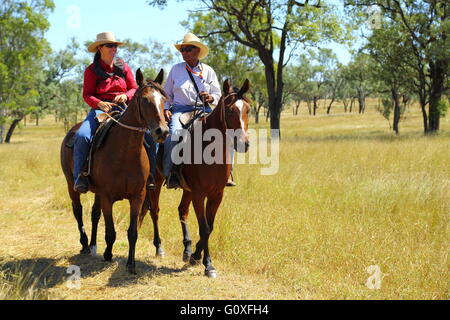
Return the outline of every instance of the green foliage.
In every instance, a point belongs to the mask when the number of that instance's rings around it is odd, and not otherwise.
[[[283,70],[287,65],[292,56],[296,56],[299,46],[318,46],[330,40],[341,41],[349,38],[347,25],[337,13],[331,1],[314,1],[314,3],[289,0],[280,1],[240,0],[206,0],[197,2],[204,4],[203,10],[199,11],[191,16],[189,23],[184,23],[192,30],[200,30],[199,35],[206,39],[213,38],[212,42],[222,45],[223,54],[219,53],[217,59],[222,59],[222,64],[230,64],[235,56],[248,58],[254,56],[258,58],[264,67],[265,84],[267,92],[271,123],[271,129],[280,129],[279,121],[284,99]],[[228,50],[237,48],[237,44],[244,47],[250,54],[242,54],[235,50]],[[163,7],[168,1],[147,1],[151,5]],[[241,68],[241,74],[249,69]],[[230,45],[230,41],[236,43]],[[247,62],[244,58],[243,63]]]
[[[447,114],[448,110],[450,106],[450,101],[448,97],[442,97],[439,101],[437,110],[438,109],[440,116],[441,117],[445,117]]]
[[[41,60],[48,49],[48,44],[43,35],[49,26],[47,16],[54,7],[53,1],[47,0],[24,1],[12,0],[4,0],[0,6],[0,121],[4,124],[11,118],[20,119],[32,110],[36,94],[35,88],[39,77],[36,76],[41,68]],[[4,130],[0,130],[1,136]]]

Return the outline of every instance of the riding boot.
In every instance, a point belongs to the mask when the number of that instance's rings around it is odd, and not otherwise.
[[[180,188],[180,184],[178,174],[175,170],[171,170],[171,171],[167,179],[166,178],[166,183],[167,189],[173,189]]]
[[[74,183],[74,191],[81,193],[86,193],[89,189],[89,182],[88,178],[84,173],[80,173]]]

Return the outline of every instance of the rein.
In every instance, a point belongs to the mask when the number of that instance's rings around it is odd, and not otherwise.
[[[122,127],[127,129],[143,133],[147,132],[149,129],[150,128],[138,127],[130,126],[120,122],[107,113],[105,113],[107,117],[115,122]],[[128,107],[124,101],[124,103],[125,109],[122,109],[119,105],[119,109],[121,109],[123,114],[128,108]],[[140,91],[148,87],[155,89],[152,85],[146,85],[141,88],[140,87]],[[141,107],[140,103],[138,103],[139,113],[139,117],[142,118],[141,111]]]

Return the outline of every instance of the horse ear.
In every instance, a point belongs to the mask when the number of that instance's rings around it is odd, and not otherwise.
[[[142,72],[140,68],[138,68],[136,72],[136,81],[139,87],[142,86],[143,82],[144,82],[144,78]]]
[[[161,85],[163,81],[164,77],[164,71],[165,70],[161,69],[154,81],[155,82],[160,84]]]
[[[249,90],[250,86],[249,80],[247,79],[245,79],[244,83],[240,90],[238,94],[238,96],[242,96]]]
[[[223,84],[223,90],[224,94],[227,94],[231,92],[232,90],[231,85],[229,79],[226,79]]]

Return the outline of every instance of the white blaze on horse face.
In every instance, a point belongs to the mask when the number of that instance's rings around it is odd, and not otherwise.
[[[154,91],[153,93],[154,101],[155,99],[155,104],[157,108],[158,115],[161,117],[162,116],[160,110],[160,106],[162,99],[162,95],[158,91]]]
[[[240,113],[240,117],[241,127],[242,130],[245,130],[245,125],[243,119],[243,113],[244,103],[242,99],[235,101],[235,106],[239,109]]]

